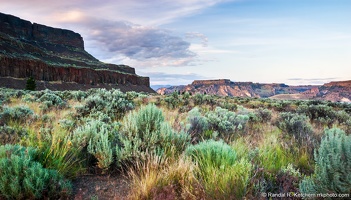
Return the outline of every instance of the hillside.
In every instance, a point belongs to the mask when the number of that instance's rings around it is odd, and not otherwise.
[[[270,97],[275,95],[284,94],[307,93],[312,90],[315,86],[290,86],[283,84],[271,83],[273,84],[265,84],[249,82],[233,82],[227,79],[221,79],[217,80],[196,80],[191,84],[184,86],[174,86],[167,88],[161,88],[156,91],[160,94],[169,94],[175,91],[194,93],[211,94],[221,96],[227,96],[250,97],[254,97],[263,98]]]
[[[104,63],[95,58],[84,50],[84,41],[80,34],[74,32],[69,30],[54,28],[30,22],[11,15],[0,13],[0,85],[4,87],[23,89],[25,81],[28,77],[33,76],[37,81],[38,89],[44,89],[46,88],[55,90],[101,88],[117,88],[126,91],[132,90],[150,92],[154,92],[149,86],[149,78],[139,76],[135,73],[135,69],[125,65],[117,65]]]
[[[351,96],[351,81],[332,82],[319,86],[289,86],[285,84],[271,83],[273,84],[265,84],[249,82],[233,82],[227,79],[220,79],[216,80],[196,80],[190,85],[173,86],[166,88],[159,88],[156,92],[162,95],[170,94],[176,91],[181,93],[188,92],[193,94],[197,93],[224,96],[249,97],[266,98],[278,99],[295,100],[293,99],[305,100],[310,99],[327,100],[335,102],[350,102]]]

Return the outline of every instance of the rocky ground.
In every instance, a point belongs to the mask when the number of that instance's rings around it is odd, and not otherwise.
[[[103,200],[123,200],[127,199],[129,190],[129,182],[126,176],[120,175],[86,175],[77,178],[73,182],[73,195],[72,199],[77,200],[98,200],[96,199]]]

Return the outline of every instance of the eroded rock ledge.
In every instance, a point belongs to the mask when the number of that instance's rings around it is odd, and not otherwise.
[[[117,65],[104,63],[95,58],[84,50],[84,41],[80,34],[74,32],[69,30],[54,28],[30,22],[11,15],[0,13],[0,77],[8,79],[12,78],[11,84],[1,85],[0,86],[17,88],[22,81],[30,76],[34,77],[37,81],[50,82],[57,82],[76,83],[75,89],[87,89],[93,87],[103,87],[122,88],[128,91],[128,86],[132,86],[129,90],[136,90],[140,85],[139,91],[154,92],[150,87],[149,78],[138,76],[135,72],[134,68],[124,65]],[[65,88],[60,87],[59,90],[73,89],[69,87]],[[69,84],[60,84],[63,85],[71,85]]]

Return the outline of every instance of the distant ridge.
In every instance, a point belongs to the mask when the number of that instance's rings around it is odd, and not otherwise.
[[[267,84],[248,82],[234,82],[227,79],[217,79],[215,80],[195,80],[191,84],[183,86],[174,86],[166,88],[159,88],[156,92],[162,95],[169,94],[174,92],[178,92],[182,93],[187,92],[194,94],[198,93],[205,94],[223,96],[251,97],[260,98],[289,99],[302,99],[300,100],[314,99],[345,102],[351,102],[351,81],[347,81],[333,82],[318,86],[305,85],[301,86],[289,86],[283,83],[275,83]]]

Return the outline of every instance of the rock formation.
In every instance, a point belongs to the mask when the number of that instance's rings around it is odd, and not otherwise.
[[[196,80],[191,84],[184,86],[175,86],[167,88],[161,88],[156,91],[160,94],[167,94],[171,93],[175,91],[195,93],[210,94],[222,96],[229,96],[252,97],[269,97],[278,94],[290,94],[300,92],[304,92],[310,90],[312,86],[299,86],[290,87],[284,84],[264,84],[248,82],[233,82],[228,79],[219,79],[217,80]]]
[[[351,81],[344,81],[327,83],[321,86],[290,86],[283,84],[274,83],[270,84],[266,84],[247,82],[233,82],[228,79],[220,79],[216,80],[195,80],[192,84],[180,86],[173,86],[166,88],[159,88],[156,92],[162,95],[166,94],[170,94],[174,92],[189,92],[193,94],[197,93],[224,96],[251,97],[267,98],[267,97],[275,99],[298,99],[303,100],[312,99],[327,100],[335,102],[351,102]]]
[[[332,101],[347,102],[351,102],[351,80],[347,81],[338,81],[327,83],[320,87],[319,88],[318,98],[327,100]]]
[[[71,89],[85,89],[97,87],[118,88],[124,91],[132,90],[150,92],[154,92],[150,87],[148,77],[142,77],[135,74],[135,69],[125,65],[106,64],[98,60],[84,50],[84,41],[80,34],[74,32],[69,30],[54,28],[30,22],[17,17],[0,13],[0,86],[24,89],[23,81],[32,76],[37,80],[39,89],[45,89],[45,88],[62,90]]]

